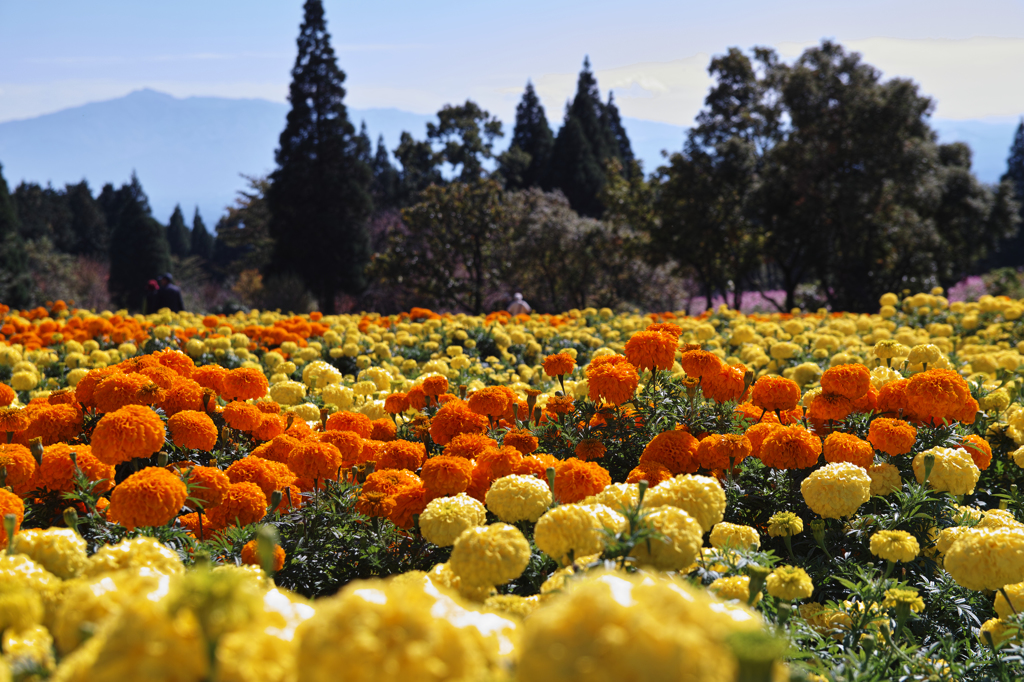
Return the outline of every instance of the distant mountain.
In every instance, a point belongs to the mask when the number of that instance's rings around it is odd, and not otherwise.
[[[12,186],[23,180],[58,186],[86,179],[95,192],[106,182],[121,184],[135,171],[148,195],[155,217],[166,222],[178,202],[189,218],[197,205],[207,223],[213,225],[246,182],[239,175],[263,175],[274,169],[273,155],[289,106],[265,100],[204,97],[179,98],[147,89],[116,99],[79,106],[30,119],[0,123],[0,163],[8,183]],[[932,121],[943,141],[962,140],[972,145],[976,172],[983,181],[994,182],[1004,171],[1016,122],[952,121]],[[661,150],[681,150],[686,129],[681,126],[627,118],[623,119],[635,153],[649,174],[665,162]],[[422,140],[427,122],[435,117],[393,109],[349,109],[349,114],[357,129],[364,120],[373,144],[383,134],[386,148],[393,151],[403,130]],[[498,143],[503,149],[511,135],[511,122],[506,122],[506,137]]]

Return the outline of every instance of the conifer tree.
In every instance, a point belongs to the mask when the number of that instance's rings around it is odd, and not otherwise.
[[[373,177],[372,190],[372,196],[375,207],[380,209],[395,208],[399,206],[399,188],[400,176],[398,171],[390,160],[388,152],[384,145],[384,139],[382,134],[378,139],[376,150],[372,164]]]
[[[360,143],[342,100],[345,94],[342,84],[345,76],[337,65],[320,0],[307,0],[297,42],[298,52],[292,74],[289,97],[291,108],[276,151],[277,169],[271,174],[267,200],[271,216],[270,233],[275,242],[270,274],[299,277],[315,296],[322,312],[333,313],[338,292],[356,293],[365,286],[364,270],[371,254],[366,221],[373,207],[369,190],[372,179],[371,169],[360,157]]]
[[[214,237],[207,229],[197,207],[194,214],[189,253],[208,261],[212,258],[214,249]]]
[[[192,239],[184,220],[180,205],[176,205],[167,227],[167,239],[171,254],[180,258],[188,257],[190,250],[190,244]]]
[[[146,282],[169,270],[170,256],[165,229],[152,215],[148,200],[136,175],[133,173],[131,182],[107,194],[105,207],[111,216],[110,271],[108,289],[116,305],[133,310],[141,309],[146,289]]]
[[[0,303],[15,307],[23,307],[28,306],[32,288],[32,283],[28,268],[28,261],[24,243],[19,233],[20,223],[15,206],[0,165]]]
[[[635,158],[627,133],[622,123],[619,111],[614,101],[614,94],[609,91],[609,97],[604,112],[604,117],[615,142],[617,156],[625,170],[630,169]]]
[[[1002,179],[1009,179],[1013,185],[1016,192],[1017,199],[1022,205],[1022,210],[1024,210],[1024,119],[1022,119],[1016,131],[1008,159],[1008,170]]]
[[[528,81],[523,96],[516,109],[516,118],[510,148],[501,158],[501,169],[506,181],[506,187],[510,189],[520,189],[539,186],[549,163],[554,142],[554,136],[548,123],[544,109],[531,82]],[[525,166],[512,171],[511,167],[515,159],[521,159]],[[514,153],[513,148],[529,156],[528,158]]]
[[[1016,131],[1010,150],[1007,170],[1002,177],[998,190],[1003,201],[1012,201],[1021,220],[1024,221],[1024,119],[1022,119]],[[1024,264],[1024,230],[1019,230],[1015,235],[1002,241],[999,245],[997,253],[985,264],[991,268],[1000,267],[1018,267]],[[1004,197],[1003,194],[1012,194],[1012,197]]]
[[[106,257],[109,249],[109,233],[105,217],[97,200],[93,198],[88,184],[84,180],[78,184],[66,186],[67,203],[71,213],[71,229],[75,239],[75,253],[81,255]]]

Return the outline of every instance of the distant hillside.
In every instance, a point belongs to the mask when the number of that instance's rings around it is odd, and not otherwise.
[[[123,183],[136,171],[147,193],[155,216],[165,222],[178,202],[189,217],[197,205],[208,224],[213,225],[245,183],[239,174],[256,175],[268,173],[274,166],[273,156],[288,108],[286,104],[264,100],[199,97],[180,99],[151,90],[140,90],[118,99],[84,105],[29,119],[0,123],[0,164],[11,187],[22,180],[61,185],[86,179],[95,192],[106,182]],[[1003,173],[1016,122],[957,121],[933,121],[943,140],[966,140],[974,151],[975,170],[983,181],[993,182]],[[627,118],[623,120],[635,153],[649,173],[665,162],[660,151],[682,149],[685,127]],[[383,134],[387,149],[394,149],[403,129],[422,139],[431,116],[391,109],[350,109],[350,116],[357,127],[365,120],[373,143]],[[503,149],[511,134],[511,121],[505,121],[506,137],[498,143]]]

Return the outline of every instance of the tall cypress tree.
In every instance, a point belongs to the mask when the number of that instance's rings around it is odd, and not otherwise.
[[[145,295],[147,281],[168,270],[170,265],[170,255],[165,229],[152,215],[148,200],[134,172],[130,183],[107,195],[106,207],[110,212],[112,226],[110,249],[110,272],[108,288],[112,298],[118,306],[131,309],[140,309]]]
[[[551,188],[561,189],[574,209],[582,215],[599,217],[604,210],[598,196],[606,181],[605,164],[611,158],[621,158],[619,141],[609,125],[607,106],[601,101],[596,79],[590,68],[589,58],[586,58],[578,80],[577,92],[573,100],[567,107],[564,123],[555,141],[544,185],[546,189]]]
[[[616,155],[621,162],[624,169],[628,170],[635,159],[627,133],[622,123],[619,111],[614,101],[614,94],[609,91],[609,97],[604,109],[604,118],[608,128],[615,142]]]
[[[2,165],[0,165],[0,303],[15,307],[24,307],[29,304],[32,290],[32,283],[28,268],[28,262],[24,243],[19,233],[20,223],[13,199],[2,173]]]
[[[372,209],[370,186],[372,179],[371,169],[361,158],[361,144],[342,101],[345,94],[342,84],[346,75],[338,67],[327,30],[321,0],[307,0],[304,6],[304,18],[297,41],[298,53],[292,73],[289,98],[291,106],[276,152],[277,169],[272,173],[267,199],[271,215],[270,232],[275,244],[270,270],[274,274],[298,276],[313,293],[324,312],[334,312],[336,294],[341,292],[356,293],[365,287],[364,268],[371,256],[367,220]]]
[[[214,250],[214,237],[207,229],[204,222],[201,217],[197,206],[194,213],[189,253],[208,261],[212,258]]]
[[[1019,209],[1020,218],[1024,221],[1024,119],[1022,119],[1016,131],[1009,153],[1007,170],[1001,179],[1002,183],[1008,183],[1012,189]],[[1016,235],[1002,241],[999,245],[997,252],[985,265],[992,267],[1018,267],[1024,264],[1024,230],[1020,230]]]
[[[66,185],[66,191],[68,206],[71,212],[71,228],[75,238],[75,254],[106,257],[109,249],[109,232],[105,216],[97,200],[93,198],[88,184],[84,181],[74,185]]]
[[[373,179],[372,188],[372,196],[375,207],[380,208],[396,208],[399,203],[399,191],[400,175],[396,167],[391,163],[388,152],[384,145],[384,138],[381,134],[378,139],[375,153],[372,164]]]
[[[1022,119],[1016,131],[1008,159],[1008,169],[1002,179],[1008,179],[1013,183],[1017,196],[1018,201],[1022,202],[1022,210],[1024,210],[1024,119]]]
[[[176,205],[167,227],[167,239],[171,254],[180,258],[188,257],[190,250],[191,236],[184,220],[180,205]]]
[[[539,186],[549,163],[554,143],[554,138],[543,108],[532,84],[528,81],[523,96],[516,109],[516,117],[510,149],[515,148],[529,155],[529,165],[515,173],[515,178],[510,177],[511,173],[506,173],[506,186],[512,189],[516,189]],[[516,156],[512,154],[502,159],[504,165]]]

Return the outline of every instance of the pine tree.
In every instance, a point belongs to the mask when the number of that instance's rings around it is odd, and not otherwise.
[[[516,189],[539,186],[550,161],[554,141],[554,137],[546,117],[545,111],[538,98],[532,83],[528,81],[522,98],[516,109],[516,119],[509,151],[501,156],[501,165],[507,188]],[[511,167],[517,158],[527,163],[524,168],[511,172]],[[512,151],[514,148],[530,156],[528,160]]]
[[[371,254],[366,221],[373,207],[369,190],[372,179],[371,168],[360,159],[360,143],[343,103],[345,74],[338,68],[326,26],[321,0],[307,0],[297,42],[298,53],[292,73],[289,98],[291,106],[276,154],[277,169],[273,172],[267,198],[271,215],[270,232],[275,244],[270,270],[272,274],[298,276],[314,294],[324,312],[333,312],[337,293],[356,293],[365,287],[364,270]]]
[[[613,158],[622,161],[619,140],[609,124],[609,115],[605,104],[601,101],[596,79],[591,71],[588,57],[579,76],[576,95],[567,108],[564,123],[555,141],[547,174],[543,184],[545,189],[554,188],[561,189],[574,209],[582,215],[598,217],[603,213],[603,208],[598,197],[606,181],[605,163]]]
[[[1020,219],[1024,222],[1024,119],[1022,119],[1016,131],[1010,150],[1007,171],[1002,177],[999,189],[1001,193],[999,198],[1006,201],[1012,198],[1001,195],[1012,193]],[[995,255],[984,264],[991,268],[1002,267],[1018,267],[1024,264],[1024,230],[1018,230],[1017,234],[1001,242]],[[1008,193],[1004,185],[1008,186],[1010,191]]]
[[[390,160],[388,152],[384,145],[384,139],[382,135],[378,138],[376,150],[372,164],[373,179],[372,188],[372,196],[375,207],[380,209],[395,208],[399,206],[399,190],[400,176],[398,171]]]
[[[93,198],[87,182],[83,181],[74,185],[66,185],[66,191],[68,206],[71,212],[71,228],[75,238],[75,253],[81,255],[106,257],[109,249],[109,234],[105,216],[97,200]]]
[[[169,270],[170,256],[165,229],[152,215],[148,200],[136,175],[133,173],[131,182],[107,194],[105,208],[110,211],[112,227],[110,250],[110,274],[108,282],[108,289],[116,305],[130,309],[141,309],[146,289],[146,282]]]
[[[1013,184],[1016,191],[1018,201],[1022,203],[1022,209],[1024,209],[1024,119],[1022,119],[1016,131],[1008,159],[1008,169],[1002,179],[1009,179]]]
[[[180,205],[176,205],[167,227],[167,239],[171,254],[180,258],[184,258],[188,256],[190,251],[190,245],[192,238],[187,227],[181,210]]]
[[[189,254],[193,256],[198,256],[204,260],[208,261],[212,258],[215,246],[214,241],[214,237],[207,229],[204,222],[201,217],[197,206],[194,213],[190,245]]]
[[[16,307],[26,307],[29,303],[32,290],[32,284],[24,242],[19,233],[20,223],[16,209],[0,165],[0,304]]]
[[[614,139],[618,158],[626,170],[630,169],[635,159],[627,133],[622,123],[619,111],[614,101],[614,94],[609,91],[609,98],[604,110],[604,117],[608,127]]]

